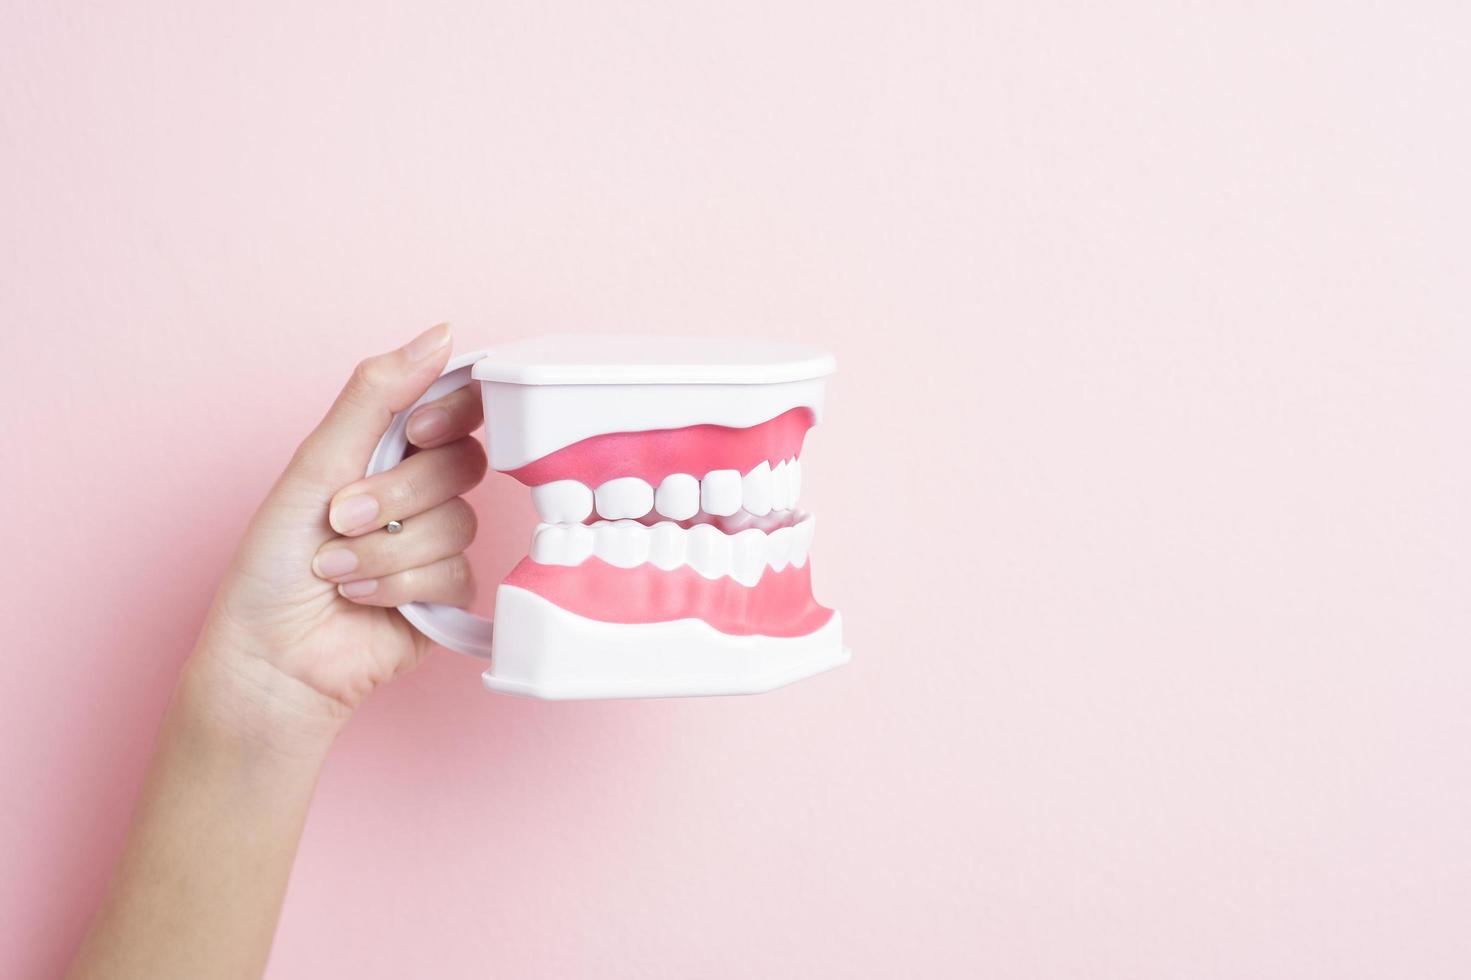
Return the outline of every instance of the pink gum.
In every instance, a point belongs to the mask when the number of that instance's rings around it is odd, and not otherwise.
[[[522,483],[532,487],[559,480],[575,480],[593,488],[614,477],[639,477],[655,487],[671,473],[687,473],[699,479],[711,470],[736,469],[744,474],[764,460],[775,463],[798,455],[807,430],[812,426],[815,417],[811,409],[799,406],[756,426],[736,428],[704,424],[675,429],[611,433],[589,437],[507,473]]]
[[[814,632],[829,621],[833,611],[818,604],[811,594],[810,565],[786,568],[779,572],[767,569],[755,587],[745,586],[729,578],[706,579],[687,565],[666,571],[649,564],[621,569],[592,557],[579,566],[542,565],[526,558],[514,568],[504,583],[531,591],[572,612],[591,619],[619,623],[650,623],[698,617],[723,633],[735,635],[800,636]]]

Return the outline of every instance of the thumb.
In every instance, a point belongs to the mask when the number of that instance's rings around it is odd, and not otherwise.
[[[299,447],[284,475],[289,482],[310,484],[329,497],[340,488],[364,475],[369,459],[394,416],[417,400],[440,375],[448,359],[452,333],[447,322],[430,328],[396,350],[360,361],[325,417]]]

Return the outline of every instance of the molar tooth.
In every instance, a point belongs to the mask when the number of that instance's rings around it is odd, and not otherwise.
[[[800,460],[793,456],[788,462],[789,502],[789,508],[795,508],[799,501],[802,482]]]
[[[791,528],[791,549],[789,563],[794,567],[802,567],[808,560],[810,546],[813,538],[814,526],[814,518],[808,517]]]
[[[642,479],[635,477],[621,477],[604,482],[595,491],[596,507],[600,516],[610,519],[635,518],[644,516],[654,507],[653,488]]]
[[[706,579],[717,579],[729,572],[731,561],[731,544],[729,539],[712,525],[696,525],[685,532],[687,548],[685,562]]]
[[[792,505],[790,481],[787,460],[780,460],[772,470],[772,484],[771,505],[773,511],[784,511],[790,509]]]
[[[577,523],[588,517],[592,513],[594,495],[590,488],[576,480],[558,480],[531,488],[531,494],[540,518],[547,523]]]
[[[733,469],[723,469],[708,472],[701,483],[701,506],[705,513],[717,516],[729,516],[735,514],[741,507],[742,481],[740,473]]]
[[[659,514],[677,520],[686,520],[694,516],[700,509],[700,485],[693,475],[682,473],[676,473],[666,476],[659,486],[654,499],[654,506]]]
[[[765,555],[766,535],[759,529],[751,528],[742,531],[731,537],[731,577],[743,585],[754,586],[758,583],[766,565]]]
[[[772,476],[769,463],[763,460],[742,478],[742,506],[748,512],[757,516],[766,516],[772,509]]]
[[[766,561],[774,571],[781,571],[789,564],[791,556],[793,531],[792,527],[782,527],[771,532],[766,538]]]
[[[610,523],[597,525],[594,530],[594,551],[597,557],[611,565],[623,568],[630,568],[641,564],[648,558],[650,546],[648,529],[634,520],[619,520]]]
[[[686,547],[686,535],[683,529],[673,522],[665,521],[654,525],[648,532],[649,544],[649,562],[666,571],[682,565],[685,561]]]

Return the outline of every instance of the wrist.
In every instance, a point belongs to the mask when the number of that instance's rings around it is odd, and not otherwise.
[[[350,710],[258,657],[232,652],[203,639],[186,663],[175,694],[175,709],[210,736],[240,743],[242,748],[286,759],[321,763],[350,714]]]

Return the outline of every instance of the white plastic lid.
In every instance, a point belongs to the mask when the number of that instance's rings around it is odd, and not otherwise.
[[[472,368],[473,379],[527,385],[653,384],[771,384],[806,380],[831,375],[837,366],[832,354],[804,344],[770,340],[612,335],[557,335],[528,338],[492,348]]]

